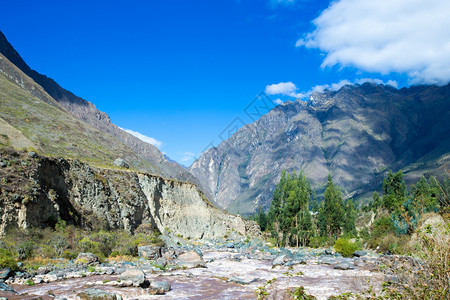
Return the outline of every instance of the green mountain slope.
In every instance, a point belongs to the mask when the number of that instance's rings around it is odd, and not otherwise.
[[[1,141],[3,145],[10,145],[19,148],[33,148],[46,155],[80,159],[98,165],[107,165],[112,166],[115,159],[120,157],[125,159],[136,169],[151,168],[150,164],[115,138],[100,131],[75,118],[42,91],[40,97],[31,94],[28,89],[39,90],[39,86],[14,66],[4,57],[0,55],[0,66],[3,71],[8,65],[8,75],[4,71],[0,75],[0,133],[2,137]],[[46,102],[39,98],[47,100]]]
[[[169,177],[192,182],[198,184],[198,180],[182,166],[166,158],[157,148],[122,130],[112,122],[107,114],[97,109],[94,104],[75,95],[71,92],[63,88],[56,82],[52,79],[31,69],[8,41],[0,30],[0,53],[16,67],[32,80],[39,87],[31,89],[29,84],[21,86],[40,99],[52,105],[56,102],[59,108],[63,108],[74,117],[106,134],[115,138],[125,145],[139,156],[147,161],[147,165],[152,166],[149,169],[145,168],[141,170],[154,173],[165,177]],[[10,65],[5,70],[0,68],[0,72],[9,75]],[[13,80],[19,85],[24,81],[20,77]]]

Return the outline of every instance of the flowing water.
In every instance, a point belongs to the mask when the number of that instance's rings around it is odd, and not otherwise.
[[[383,279],[383,274],[369,271],[363,263],[357,266],[355,270],[338,270],[329,265],[322,265],[310,260],[306,265],[294,265],[290,271],[287,267],[272,267],[271,261],[245,258],[240,261],[236,261],[232,258],[237,253],[212,251],[204,253],[204,259],[211,262],[207,263],[207,268],[183,269],[156,274],[146,274],[147,279],[156,281],[163,280],[170,282],[172,289],[165,295],[149,295],[145,289],[133,287],[123,287],[111,286],[102,282],[117,280],[120,276],[104,275],[70,279],[31,286],[21,285],[11,285],[19,295],[13,296],[9,294],[7,299],[30,299],[40,296],[44,299],[54,299],[49,294],[70,299],[78,299],[76,294],[87,288],[96,288],[116,293],[125,299],[256,299],[255,291],[269,280],[276,277],[275,283],[267,285],[267,290],[270,294],[269,299],[283,299],[286,289],[303,286],[308,294],[314,295],[319,299],[327,299],[329,296],[351,291],[359,291],[372,285],[379,287]]]

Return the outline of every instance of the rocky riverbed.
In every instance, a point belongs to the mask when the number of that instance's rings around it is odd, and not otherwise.
[[[259,242],[254,241],[247,243],[229,243],[214,247],[207,245],[200,247],[188,246],[178,247],[140,247],[140,257],[130,261],[118,260],[100,263],[94,255],[82,253],[77,260],[56,262],[30,273],[18,272],[3,272],[4,283],[0,287],[0,296],[9,299],[177,299],[256,299],[255,291],[264,289],[270,294],[268,299],[283,299],[287,290],[303,286],[306,292],[320,299],[346,292],[358,292],[372,285],[377,289],[384,279],[384,274],[378,271],[381,258],[376,254],[358,251],[353,258],[344,258],[330,249],[271,249]]]

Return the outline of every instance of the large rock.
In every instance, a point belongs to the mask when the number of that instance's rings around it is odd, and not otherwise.
[[[11,273],[11,269],[8,267],[6,268],[4,268],[0,270],[0,280],[3,280],[8,278]]]
[[[128,169],[129,167],[129,165],[124,159],[120,158],[119,158],[114,161],[114,165],[118,167],[126,168]]]
[[[76,261],[76,263],[84,263],[90,265],[97,264],[100,262],[99,258],[95,254],[87,252],[85,253],[80,253],[77,258]]]
[[[291,251],[283,248],[280,252],[275,258],[272,263],[272,267],[283,265],[289,261],[291,261],[295,258],[294,257]]]
[[[124,281],[129,281],[133,282],[133,286],[137,286],[135,287],[141,286],[144,284],[145,280],[145,273],[141,270],[136,268],[132,268],[127,270],[120,275],[120,279]]]
[[[14,289],[10,287],[10,286],[6,284],[2,281],[0,281],[0,291],[15,293]]]
[[[111,292],[105,291],[98,289],[87,289],[82,292],[78,293],[77,296],[82,300],[122,300],[121,296]]]
[[[367,252],[362,250],[356,250],[353,254],[354,257],[361,257],[367,255]]]
[[[351,270],[355,269],[355,266],[352,264],[348,262],[341,262],[335,266],[334,269],[345,270]]]
[[[169,282],[165,281],[152,281],[151,283],[150,281],[150,285],[148,288],[148,293],[154,295],[163,295],[171,289],[171,285]]]
[[[161,257],[162,250],[161,246],[152,245],[148,245],[146,246],[142,246],[138,247],[138,254],[141,258],[142,257],[152,260],[155,260]]]
[[[206,267],[205,261],[203,259],[201,255],[194,251],[189,251],[178,256],[177,260],[177,264],[181,266],[184,266],[190,268],[202,267]]]

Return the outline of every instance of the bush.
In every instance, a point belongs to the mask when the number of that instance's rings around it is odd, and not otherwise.
[[[35,243],[31,241],[26,241],[18,246],[17,251],[19,260],[24,260],[32,258],[33,256],[34,251],[35,247]]]
[[[329,237],[325,236],[318,236],[310,238],[309,246],[314,248],[325,247],[329,247],[333,245],[334,243],[334,238]]]
[[[14,253],[11,250],[3,248],[0,248],[0,267],[3,268],[9,268],[13,271],[17,271],[18,270],[18,266],[16,261],[14,257]]]
[[[361,248],[360,247],[357,242],[356,243],[344,238],[338,238],[335,243],[334,245],[334,249],[345,257],[349,257],[352,256],[353,252]]]

